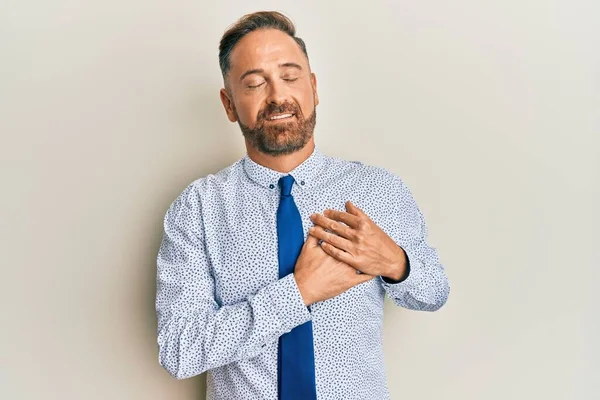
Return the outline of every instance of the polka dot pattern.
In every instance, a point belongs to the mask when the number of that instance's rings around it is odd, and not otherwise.
[[[399,306],[414,310],[435,311],[446,302],[449,292],[449,283],[435,249],[427,244],[427,230],[423,216],[406,184],[397,176],[383,168],[327,156],[316,147],[310,157],[289,173],[296,179],[291,191],[301,215],[305,239],[311,226],[310,214],[330,208],[345,211],[345,202],[350,199],[407,252],[411,271],[405,280],[398,282],[380,276],[358,285],[331,299],[305,306],[293,274],[278,280],[276,216],[280,193],[277,182],[284,174],[257,164],[246,155],[228,167],[192,182],[171,204],[164,217],[164,233],[157,259],[157,284],[156,307],[158,322],[159,363],[175,378],[183,379],[207,372],[207,400],[277,400],[277,355],[278,337],[310,319],[313,324],[317,394],[319,400],[340,400],[389,399],[382,342],[383,304],[386,293]]]

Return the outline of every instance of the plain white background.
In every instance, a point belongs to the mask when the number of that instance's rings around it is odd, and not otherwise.
[[[0,398],[9,400],[204,399],[204,377],[175,381],[158,365],[154,308],[156,258],[165,209],[190,181],[228,166],[245,154],[243,139],[236,124],[228,123],[219,100],[218,42],[225,28],[245,13],[263,9],[284,11],[296,22],[299,36],[305,39],[320,93],[315,141],[328,154],[387,167],[407,181],[428,221],[431,242],[438,250],[453,287],[447,305],[436,313],[409,312],[386,301],[384,342],[389,386],[393,399],[503,400],[508,399],[599,399],[598,261],[600,185],[600,54],[599,3],[595,1],[371,1],[367,2],[267,1],[43,1],[5,0],[0,4],[1,260]]]

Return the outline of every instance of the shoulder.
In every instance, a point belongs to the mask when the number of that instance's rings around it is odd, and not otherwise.
[[[399,177],[387,169],[376,165],[366,163],[359,160],[342,158],[337,156],[326,155],[326,166],[325,170],[338,177],[342,176],[355,177],[358,179],[365,179],[379,181],[390,181],[393,179],[399,179]]]
[[[188,184],[178,196],[174,199],[169,208],[170,212],[176,211],[183,208],[199,210],[204,202],[211,198],[214,193],[221,192],[229,186],[234,185],[238,182],[241,170],[241,159],[217,172],[197,178]]]
[[[346,161],[354,170],[358,178],[367,182],[374,187],[378,187],[396,191],[403,190],[407,188],[403,178],[398,174],[387,168],[380,166],[359,161]]]

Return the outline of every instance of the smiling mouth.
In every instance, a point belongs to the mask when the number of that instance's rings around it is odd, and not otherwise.
[[[290,118],[294,117],[294,113],[281,113],[283,114],[278,114],[270,116],[271,117],[266,118],[267,121],[277,121],[286,120]]]

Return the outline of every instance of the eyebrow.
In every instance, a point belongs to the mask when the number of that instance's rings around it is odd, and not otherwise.
[[[292,67],[290,68],[295,68],[301,71],[303,69],[299,64],[292,62],[285,62],[287,63],[279,64],[278,67],[281,68],[287,68]],[[252,69],[243,73],[240,78],[240,82],[247,76],[253,74],[263,73],[265,69]]]

